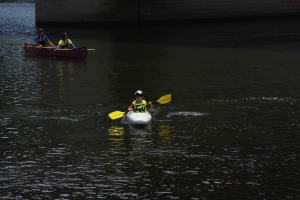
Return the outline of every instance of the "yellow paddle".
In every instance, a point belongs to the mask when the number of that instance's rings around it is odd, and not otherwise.
[[[165,104],[170,102],[171,100],[171,94],[166,94],[168,95],[165,95],[161,97],[155,102],[153,102],[153,104],[157,103],[161,104]],[[126,112],[119,111],[115,111],[113,112],[112,112],[108,114],[110,118],[111,119],[113,120],[119,118],[123,117],[123,116]]]

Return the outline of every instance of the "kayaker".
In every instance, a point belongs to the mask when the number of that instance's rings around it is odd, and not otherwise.
[[[35,38],[35,46],[38,47],[44,47],[46,44],[47,41],[49,45],[53,47],[55,47],[50,41],[48,37],[45,35],[43,34],[45,33],[44,28],[43,30],[42,28],[38,30],[38,34]]]
[[[138,112],[148,112],[147,109],[148,108],[153,108],[153,106],[152,102],[148,102],[145,100],[144,99],[144,95],[143,91],[139,90],[138,90],[135,92],[135,96],[136,98],[129,107],[128,109],[129,111]]]
[[[77,49],[76,47],[68,37],[68,35],[65,31],[62,35],[61,39],[58,44],[56,48],[56,50],[59,49],[66,49],[64,48],[70,49],[72,47],[73,49]]]

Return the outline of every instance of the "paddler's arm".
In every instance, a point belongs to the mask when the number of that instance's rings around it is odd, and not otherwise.
[[[54,44],[50,42],[52,41],[48,40],[48,43],[53,47],[55,47],[55,45],[52,45]]]
[[[153,108],[154,107],[152,103],[153,102],[147,102],[147,108]]]
[[[134,106],[132,103],[128,108],[128,111],[132,111]]]
[[[73,49],[77,49],[77,47],[72,43],[71,45]]]
[[[58,50],[60,48],[60,44],[58,44],[54,50]]]
[[[33,47],[38,48],[42,48],[42,45],[41,45],[37,43],[33,45],[35,46]]]
[[[35,49],[36,48],[42,48],[42,45],[37,42],[34,44]]]

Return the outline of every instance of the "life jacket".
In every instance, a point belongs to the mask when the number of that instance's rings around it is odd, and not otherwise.
[[[61,46],[62,50],[64,48],[69,48],[68,39],[66,41],[62,39],[62,40],[64,43],[65,44]]]
[[[38,44],[41,44],[39,45],[45,46],[46,38],[43,36],[42,38],[39,34],[38,39]]]
[[[135,112],[141,112],[143,113],[148,112],[147,109],[146,104],[147,106],[147,102],[144,100],[140,101],[142,102],[136,103],[136,101],[133,101],[132,104],[134,105],[133,110]]]

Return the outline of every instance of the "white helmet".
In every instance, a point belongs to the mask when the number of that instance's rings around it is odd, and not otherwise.
[[[143,91],[139,90],[138,90],[135,92],[135,96],[138,95],[144,96],[144,95]]]

